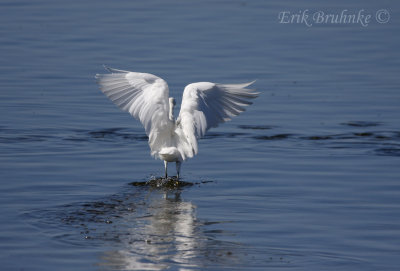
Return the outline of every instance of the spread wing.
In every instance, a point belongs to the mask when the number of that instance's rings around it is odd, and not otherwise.
[[[168,116],[169,112],[168,101],[169,91],[167,83],[162,79],[152,74],[132,72],[114,69],[106,67],[105,68],[112,73],[108,74],[98,74],[95,76],[102,92],[115,104],[124,111],[128,112],[142,123],[148,136],[156,129],[161,129],[168,124]]]
[[[173,127],[172,123],[169,119],[169,103],[168,101],[169,91],[167,83],[162,79],[152,74],[132,72],[104,67],[112,73],[108,74],[97,74],[96,78],[102,92],[121,109],[128,112],[142,123],[149,138],[149,145],[151,149],[151,155],[156,156],[163,146],[169,143],[170,138],[168,135]]]
[[[225,122],[245,111],[244,107],[253,103],[250,100],[257,97],[260,94],[251,89],[246,88],[255,82],[241,84],[219,84],[207,82],[192,83],[185,87],[183,95],[181,107],[177,123],[182,130],[188,142],[196,155],[197,151],[197,139],[203,137],[209,128],[216,127],[220,124]]]

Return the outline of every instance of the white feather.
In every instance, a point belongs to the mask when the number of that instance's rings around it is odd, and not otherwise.
[[[170,144],[169,139],[169,135],[174,127],[168,117],[169,112],[168,101],[169,91],[167,83],[162,79],[152,74],[131,72],[107,68],[112,74],[97,74],[96,78],[102,92],[121,109],[128,112],[142,123],[149,138],[149,143],[152,155],[156,156],[159,152],[166,144]]]
[[[108,97],[121,109],[128,112],[142,123],[149,138],[149,143],[152,155],[168,162],[180,162],[192,157],[198,153],[197,140],[203,137],[207,130],[229,120],[244,111],[244,106],[252,104],[249,100],[257,97],[258,93],[245,87],[250,86],[253,82],[242,84],[219,84],[208,82],[200,82],[187,85],[184,90],[180,112],[176,123],[173,117],[174,100],[169,101],[169,91],[167,83],[162,79],[152,74],[132,72],[105,67],[111,74],[97,74],[96,78],[102,92]]]
[[[183,95],[180,113],[177,122],[184,133],[193,150],[196,155],[198,151],[197,140],[205,135],[206,131],[213,127],[217,127],[221,123],[231,120],[235,116],[246,110],[242,107],[252,104],[249,100],[259,95],[253,90],[245,88],[255,81],[244,84],[218,84],[207,82],[192,83],[185,87]]]

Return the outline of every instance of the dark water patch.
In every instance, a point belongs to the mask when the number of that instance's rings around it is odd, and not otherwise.
[[[374,132],[372,137],[378,141],[386,141],[399,142],[400,144],[400,132],[396,131],[381,131],[377,132]]]
[[[390,156],[399,156],[400,134],[398,131],[363,131],[359,132],[354,132],[335,134],[326,134],[304,135],[284,134],[268,135],[254,136],[253,139],[260,140],[276,140],[283,141],[282,144],[298,144],[301,148],[336,149],[338,150],[345,149],[346,153],[354,151],[356,153],[364,152],[366,155],[371,154]],[[313,142],[317,145],[311,146],[305,143],[308,141],[311,143]],[[287,139],[290,139],[290,143],[286,142]],[[281,146],[286,148],[286,145]]]
[[[78,142],[88,142],[90,141],[89,138],[83,137],[74,136],[70,136],[62,139],[65,141]]]
[[[369,137],[373,135],[373,133],[369,132],[364,132],[360,133],[354,133],[355,136],[364,137]]]
[[[341,123],[342,125],[354,127],[373,127],[381,125],[381,123],[379,122],[362,121],[348,121],[350,122]]]
[[[356,139],[359,137],[368,137],[373,135],[373,133],[368,132],[364,132],[362,133],[344,133],[340,134],[324,135],[317,135],[301,137],[301,139],[312,140],[351,140]]]
[[[351,149],[355,151],[362,149],[365,150],[365,154],[373,153],[378,155],[391,156],[400,156],[399,148],[400,144],[400,138],[398,132],[380,131],[376,131],[372,132],[365,132],[344,134],[336,135],[331,137],[333,141],[326,145],[326,147],[340,149],[340,148]]]
[[[251,130],[267,130],[275,128],[275,126],[261,125],[240,125],[238,126],[240,129]]]
[[[72,204],[58,207],[62,212],[54,214],[54,218],[60,221],[62,224],[83,227],[85,231],[80,234],[85,234],[85,238],[91,231],[95,231],[99,228],[94,225],[99,224],[112,224],[113,220],[119,219],[124,215],[135,210],[137,205],[141,203],[138,200],[132,201],[127,197],[123,195],[114,195],[109,198],[104,200],[100,200],[92,202]],[[92,227],[88,227],[91,223]]]
[[[302,137],[303,139],[310,140],[328,140],[334,138],[331,136],[309,136],[307,137]]]
[[[375,138],[377,139],[384,140],[388,140],[393,139],[389,136],[383,135],[376,135]]]
[[[269,136],[268,135],[262,136],[257,136],[253,137],[254,139],[261,140],[281,140],[289,138],[293,136],[292,134],[278,134]]]
[[[79,203],[74,203],[61,206],[57,206],[53,208],[45,210],[36,210],[28,214],[31,218],[32,224],[51,233],[51,237],[63,242],[83,245],[82,240],[86,239],[101,242],[110,241],[119,242],[121,237],[127,235],[126,229],[120,227],[117,229],[113,228],[113,225],[123,222],[124,218],[135,213],[138,207],[146,203],[142,195],[138,194],[138,190],[133,191],[127,191],[119,194],[111,195],[110,197],[90,202]]]
[[[386,156],[391,156],[400,157],[400,148],[379,148],[375,150],[375,153],[379,155]]]
[[[89,131],[81,130],[75,130],[74,134],[68,136],[62,139],[68,141],[82,142],[103,141],[111,141],[118,142],[118,140],[139,141],[148,141],[148,137],[143,133],[134,131],[124,128],[110,128],[104,129]]]
[[[107,128],[109,129],[104,129],[92,131],[89,131],[88,134],[93,137],[103,137],[116,134],[118,132],[124,129],[122,128]]]
[[[37,130],[13,129],[3,127],[3,129],[0,129],[0,143],[27,143],[40,142],[53,139],[57,137],[53,135],[52,135],[50,131],[42,130]]]
[[[306,136],[300,137],[301,139],[312,140],[322,140],[337,139],[341,140],[354,139],[366,138],[366,141],[368,138],[372,140],[376,139],[385,140],[399,140],[400,138],[400,133],[399,132],[391,131],[372,131],[374,132],[369,131],[367,132],[359,132],[347,133],[328,135],[320,135]]]
[[[220,133],[218,132],[209,132],[205,135],[204,139],[208,139],[223,138],[231,138],[243,136],[249,135],[247,133],[243,133],[229,132],[231,133],[225,132]]]
[[[0,143],[13,143],[40,142],[45,141],[50,138],[50,137],[39,135],[26,135],[24,136],[0,136]]]
[[[90,138],[99,139],[110,139],[119,138],[131,140],[146,141],[148,140],[148,138],[144,133],[142,134],[135,134],[125,130],[127,129],[119,128],[112,128],[108,129],[99,130],[91,131],[90,131],[86,134],[88,134]]]
[[[119,139],[131,141],[147,141],[148,138],[144,132],[140,133],[123,128],[115,128],[96,130],[91,131],[85,130],[79,130],[43,129],[9,129],[5,128],[0,130],[0,143],[18,143],[41,142],[53,140],[84,142],[102,141],[106,140],[115,141],[117,142]]]
[[[331,135],[332,139],[341,140],[345,141],[348,140],[352,140],[357,139],[357,135],[356,137],[354,133],[345,133],[341,134],[337,134]]]

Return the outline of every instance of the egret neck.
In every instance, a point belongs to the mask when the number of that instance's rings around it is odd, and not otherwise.
[[[174,107],[176,104],[175,99],[171,97],[170,99],[169,97],[169,119],[174,122],[175,122],[174,115]]]

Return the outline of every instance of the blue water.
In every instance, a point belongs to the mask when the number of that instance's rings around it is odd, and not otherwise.
[[[2,270],[365,270],[397,270],[399,265],[400,241],[400,50],[400,5],[392,1],[339,1],[332,4],[309,1],[63,1],[0,1],[0,212],[0,264]],[[200,142],[198,156],[184,163],[182,169],[183,181],[193,184],[176,189],[158,189],[140,184],[163,174],[163,162],[151,159],[143,127],[128,114],[120,111],[98,89],[93,75],[104,72],[102,64],[121,69],[157,74],[168,82],[171,94],[180,102],[182,90],[189,83],[199,81],[238,83],[257,79],[255,86],[261,95],[247,111],[232,121],[212,130]],[[327,23],[308,26],[303,23],[281,24],[278,17],[281,11],[339,13],[345,9],[354,14],[361,10],[373,17],[368,25]],[[384,8],[392,15],[387,23],[377,23],[375,13]]]

